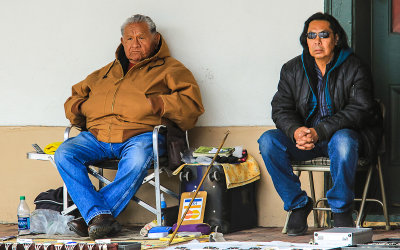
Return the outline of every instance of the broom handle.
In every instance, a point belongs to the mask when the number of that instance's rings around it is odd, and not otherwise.
[[[205,179],[215,160],[218,155],[219,152],[223,146],[225,142],[228,135],[229,135],[230,131],[229,130],[225,133],[225,137],[224,137],[222,142],[214,156],[206,171],[206,172],[202,178],[196,190],[194,195],[191,200],[182,217],[180,218],[178,218],[178,222],[177,226],[172,235],[168,243],[168,247],[173,240],[186,215],[190,208],[200,189]]]

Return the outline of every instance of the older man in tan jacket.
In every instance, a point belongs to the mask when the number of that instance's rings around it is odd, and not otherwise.
[[[152,142],[152,131],[155,125],[164,124],[167,120],[173,122],[183,130],[191,129],[204,111],[199,88],[191,72],[181,63],[171,56],[165,41],[157,31],[154,23],[148,16],[134,15],[126,20],[121,29],[122,36],[121,43],[116,52],[116,59],[90,75],[84,80],[72,87],[72,95],[65,103],[66,116],[72,124],[83,129],[79,135],[64,142],[56,151],[55,160],[59,171],[69,191],[71,197],[83,216],[69,223],[70,229],[82,236],[89,236],[93,239],[108,237],[116,234],[122,229],[116,218],[139,188],[153,159]],[[88,177],[86,166],[106,159],[120,159],[117,173],[113,182],[99,191],[95,191]],[[165,138],[161,135],[159,144],[164,144]]]

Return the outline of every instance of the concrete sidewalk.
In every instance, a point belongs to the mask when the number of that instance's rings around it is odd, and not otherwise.
[[[313,232],[318,231],[325,230],[320,228],[317,229],[313,228],[309,228],[308,233],[303,236],[291,237],[281,233],[282,227],[258,227],[251,229],[245,230],[224,235],[225,240],[230,241],[262,241],[266,242],[273,241],[282,241],[296,243],[306,243],[310,242],[313,238]],[[378,240],[388,238],[400,238],[400,229],[395,229],[388,231],[381,229],[376,228],[374,231],[373,240]],[[17,235],[17,224],[0,224],[0,237],[8,236]],[[124,226],[125,228],[136,232],[136,234],[139,229],[136,227],[128,227]]]

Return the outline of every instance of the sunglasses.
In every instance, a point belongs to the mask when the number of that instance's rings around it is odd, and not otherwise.
[[[323,39],[324,38],[329,38],[330,34],[330,32],[326,31],[322,31],[318,33],[312,32],[310,32],[306,33],[306,37],[309,39],[315,39],[317,36],[318,34],[319,38]]]

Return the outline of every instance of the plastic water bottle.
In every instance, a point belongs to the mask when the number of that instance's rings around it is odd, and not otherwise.
[[[165,208],[167,208],[167,207],[164,196],[165,195],[161,194],[161,200],[160,198],[161,202],[162,217],[161,220],[162,221],[161,224],[163,226],[165,226],[166,223],[164,213],[165,215]]]
[[[18,222],[18,233],[19,235],[28,234],[30,233],[30,210],[25,200],[25,196],[20,196],[20,202],[17,210]]]

